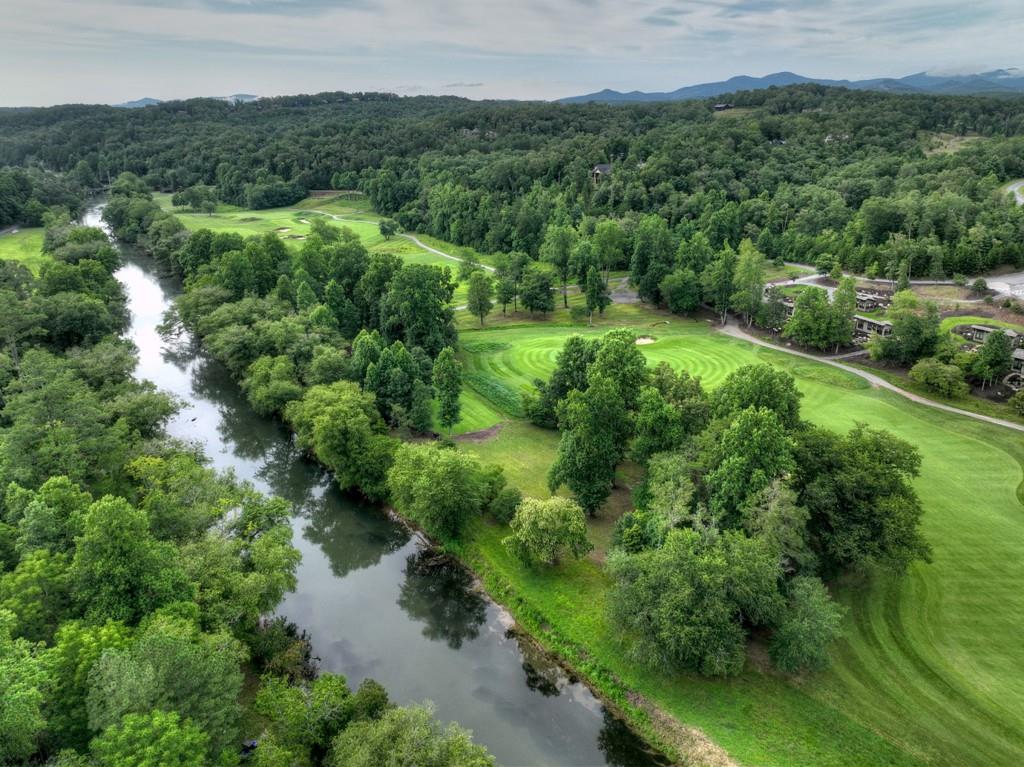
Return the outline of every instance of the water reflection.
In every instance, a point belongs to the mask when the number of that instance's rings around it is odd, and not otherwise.
[[[411,535],[404,526],[396,524],[378,509],[362,504],[331,486],[318,503],[312,504],[305,518],[307,523],[303,529],[303,537],[308,541],[317,545],[329,561],[331,573],[337,578],[344,578],[353,571],[378,565],[383,557],[399,550],[409,542]]]
[[[398,600],[399,605],[412,619],[424,622],[422,635],[434,641],[445,641],[450,648],[457,650],[462,647],[464,641],[476,639],[486,618],[486,600],[474,589],[471,575],[448,556],[427,547],[406,558],[405,575]]]

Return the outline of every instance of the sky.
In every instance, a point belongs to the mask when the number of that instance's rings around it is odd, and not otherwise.
[[[382,90],[406,95],[446,93],[473,98],[551,99],[609,88],[621,90],[670,90],[689,84],[787,70],[814,77],[861,79],[926,71],[965,72],[1024,65],[1024,2],[1017,0],[524,0],[0,0],[0,106],[64,103],[115,103],[146,96],[164,99],[249,93],[265,96],[339,90]]]

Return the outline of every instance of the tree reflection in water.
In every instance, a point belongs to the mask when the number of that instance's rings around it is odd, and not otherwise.
[[[603,725],[598,737],[599,748],[604,753],[608,767],[671,767],[672,762],[662,755],[652,750],[619,719],[606,709],[603,710]]]
[[[382,557],[398,550],[408,542],[411,535],[405,527],[392,521],[376,507],[361,503],[353,497],[342,493],[332,484],[317,501],[307,506],[306,525],[303,530],[303,537],[320,548],[328,559],[332,573],[338,578],[343,578],[352,571],[377,565]]]
[[[487,601],[474,589],[471,575],[449,556],[424,547],[406,559],[405,578],[401,586],[398,604],[412,618],[425,624],[421,634],[434,641],[444,641],[453,649],[459,649],[464,641],[472,640],[478,637],[480,628],[486,618]]]

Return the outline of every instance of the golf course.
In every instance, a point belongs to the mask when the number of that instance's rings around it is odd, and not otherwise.
[[[689,676],[665,681],[624,662],[603,615],[604,578],[593,558],[548,578],[521,567],[503,552],[498,534],[483,528],[475,544],[478,556],[563,640],[579,645],[631,688],[641,689],[683,722],[698,727],[743,764],[882,764],[1014,764],[1024,744],[1024,694],[1020,679],[1022,655],[1012,628],[1024,621],[1024,598],[1018,588],[1024,569],[1017,552],[1024,543],[1021,491],[1024,445],[1018,433],[918,406],[847,373],[719,335],[707,324],[634,307],[614,306],[598,328],[532,324],[460,333],[469,391],[464,397],[465,427],[485,429],[498,417],[511,422],[488,441],[467,443],[466,448],[504,465],[508,475],[528,493],[545,493],[544,476],[557,448],[557,434],[533,427],[501,411],[511,392],[524,390],[533,379],[548,376],[564,340],[572,333],[598,334],[614,327],[628,327],[655,340],[641,347],[652,365],[664,360],[697,376],[711,389],[739,365],[766,361],[790,371],[803,394],[802,411],[809,420],[841,432],[860,422],[889,430],[920,448],[923,461],[917,488],[925,508],[924,531],[935,552],[932,564],[917,564],[902,578],[879,574],[838,584],[837,596],[848,608],[844,637],[836,646],[831,670],[787,683],[761,671],[753,660],[742,678],[727,684]],[[881,749],[873,758],[864,756],[872,748]]]
[[[920,449],[923,470],[915,485],[925,508],[923,530],[935,553],[931,564],[914,564],[902,578],[878,572],[833,584],[834,596],[847,608],[843,636],[833,650],[830,670],[789,679],[770,671],[756,642],[742,676],[725,681],[684,674],[668,677],[628,661],[605,613],[608,578],[601,566],[614,520],[629,504],[630,464],[620,470],[622,481],[603,513],[589,523],[595,550],[588,558],[550,572],[528,569],[510,557],[501,543],[507,529],[480,521],[460,553],[474,566],[486,585],[544,645],[554,649],[661,738],[675,737],[678,749],[702,752],[700,730],[739,764],[1015,765],[1024,749],[1024,657],[1014,629],[1024,623],[1024,563],[1018,555],[1024,546],[1024,441],[1017,432],[917,405],[841,370],[725,336],[704,319],[685,319],[635,303],[614,304],[590,327],[586,318],[560,307],[544,317],[494,310],[482,327],[464,309],[457,312],[464,377],[461,420],[453,430],[463,448],[504,467],[505,475],[527,495],[547,496],[546,475],[557,449],[558,433],[537,428],[523,419],[522,394],[551,373],[561,346],[574,333],[594,335],[626,327],[645,339],[642,349],[651,365],[665,361],[698,377],[711,390],[740,365],[765,361],[789,371],[798,382],[804,418],[840,432],[862,423],[889,430]],[[360,201],[309,199],[292,207],[266,211],[220,208],[213,214],[178,214],[187,227],[255,234],[274,231],[296,248],[308,233],[312,216],[327,215],[356,232],[371,251],[393,252],[406,260],[452,267],[456,264],[405,239],[381,237],[375,215]],[[684,727],[679,732],[658,722],[658,709],[672,714]],[[448,253],[478,258],[475,254],[435,240],[429,244]]]

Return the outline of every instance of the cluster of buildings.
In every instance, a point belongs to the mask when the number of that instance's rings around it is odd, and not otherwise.
[[[1001,330],[1009,340],[1013,349],[1012,353],[1011,370],[1002,383],[1016,390],[1024,389],[1024,334],[1008,328],[999,328],[991,326],[975,324],[957,326],[953,331],[974,344],[975,348],[985,343],[994,331]]]
[[[874,334],[886,337],[892,333],[893,324],[887,321],[860,314],[855,314],[853,319],[855,324],[854,339],[856,343],[865,343]],[[866,312],[887,310],[891,302],[891,297],[887,294],[864,290],[858,290],[856,294],[856,306],[859,311]],[[791,295],[783,295],[782,303],[785,308],[786,320],[794,314],[796,297]]]

